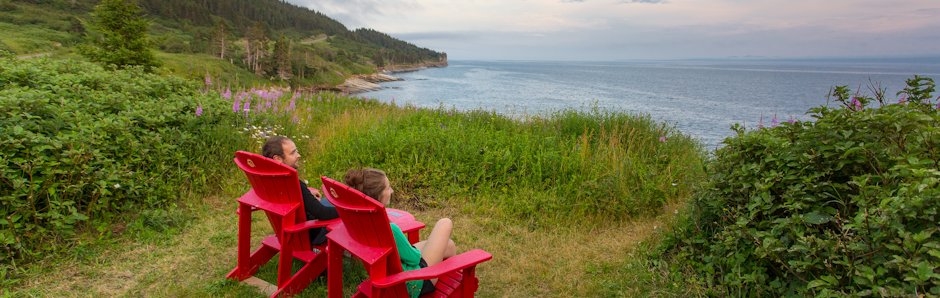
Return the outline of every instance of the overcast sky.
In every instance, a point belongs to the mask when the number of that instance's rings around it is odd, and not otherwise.
[[[433,0],[288,0],[288,2],[318,11],[339,21],[350,29],[371,28],[422,47],[445,52],[451,60],[595,60],[717,58],[752,56],[778,58],[793,57],[940,56],[940,0],[504,0],[437,1]]]

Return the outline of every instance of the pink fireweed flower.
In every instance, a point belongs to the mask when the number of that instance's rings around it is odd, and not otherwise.
[[[764,128],[763,120],[763,116],[761,112],[759,120],[758,125],[757,125],[759,129]]]
[[[232,108],[233,112],[237,113],[239,111],[240,103],[240,97],[236,97],[234,101],[233,102]]]
[[[205,77],[205,86],[207,86],[207,87],[212,85],[212,81],[210,75],[207,73]]]
[[[789,118],[788,123],[792,124],[796,123],[796,119],[791,115]]]
[[[861,103],[858,99],[857,97],[853,97],[851,103],[851,108],[856,111],[860,111],[863,108]]]
[[[245,101],[243,107],[242,107],[244,112],[246,112],[246,113],[250,111],[250,99]]]
[[[774,127],[778,126],[779,122],[776,114],[775,113],[771,121],[771,127]]]
[[[667,139],[665,135],[661,135],[659,138],[659,142],[664,143],[668,140]]]
[[[230,89],[226,88],[226,89],[222,94],[221,96],[225,99],[231,99],[232,95],[232,93]]]
[[[203,113],[203,109],[201,105],[198,105],[195,111],[195,113],[197,117],[202,115]]]

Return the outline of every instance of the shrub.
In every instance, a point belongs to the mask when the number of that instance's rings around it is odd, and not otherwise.
[[[847,87],[836,87],[834,95],[843,108],[818,107],[810,110],[817,121],[788,123],[775,127],[746,131],[740,126],[734,127],[737,135],[725,140],[725,147],[718,149],[708,168],[709,178],[705,189],[693,200],[691,218],[665,245],[678,245],[673,251],[679,258],[691,261],[691,267],[727,294],[743,296],[820,295],[901,296],[940,295],[940,217],[940,108],[931,102],[934,85],[932,79],[915,76],[901,93],[900,103],[888,104],[882,90],[872,97],[852,95]]]
[[[41,59],[20,60],[0,58],[0,106],[4,107],[0,123],[0,214],[0,276],[7,266],[16,267],[17,262],[68,247],[79,226],[85,223],[104,232],[113,219],[122,218],[124,213],[142,209],[158,209],[179,204],[181,191],[205,192],[221,172],[211,164],[227,161],[233,149],[228,148],[246,138],[230,132],[235,118],[230,107],[215,94],[202,94],[193,83],[176,78],[148,74],[137,68],[108,72],[101,67],[85,62],[68,60],[52,61]],[[195,114],[201,108],[201,117]]]

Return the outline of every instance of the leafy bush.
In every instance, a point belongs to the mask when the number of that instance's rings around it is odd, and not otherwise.
[[[137,68],[109,72],[98,66],[82,61],[0,58],[0,106],[4,107],[0,122],[0,212],[0,275],[10,266],[15,269],[17,262],[65,248],[83,222],[105,233],[112,220],[141,209],[158,209],[179,204],[181,191],[205,192],[222,173],[213,164],[226,162],[231,156],[233,144],[245,143],[245,137],[231,132],[236,117],[227,103],[216,94],[204,94],[192,83],[181,79],[148,74]]]
[[[818,107],[811,110],[816,122],[794,122],[747,132],[740,126],[735,128],[737,135],[724,141],[726,146],[716,151],[714,160],[708,167],[709,178],[706,188],[693,200],[691,218],[665,245],[677,245],[674,251],[680,259],[690,260],[693,268],[726,295],[746,296],[817,295],[901,296],[940,295],[940,193],[940,107],[931,102],[934,84],[932,79],[914,76],[903,91],[898,104],[887,104],[882,90],[872,97],[852,95],[847,87],[835,87],[835,98],[843,108]]]

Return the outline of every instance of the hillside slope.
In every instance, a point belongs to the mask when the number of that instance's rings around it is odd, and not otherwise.
[[[374,73],[378,70],[436,66],[446,66],[446,54],[418,46],[371,29],[350,30],[337,21],[318,12],[281,1],[270,0],[193,1],[185,0],[137,0],[151,24],[148,34],[159,57],[171,57],[164,64],[164,70],[191,78],[210,76],[234,85],[257,84],[260,80],[273,84],[320,88],[328,88],[338,85],[353,75]],[[74,48],[87,37],[90,14],[98,0],[30,0],[26,1],[0,1],[0,29],[6,33],[0,36],[0,50],[22,57],[72,55]],[[218,70],[231,68],[227,64],[245,70],[241,77],[228,77],[228,73]],[[258,78],[245,78],[245,73]]]

